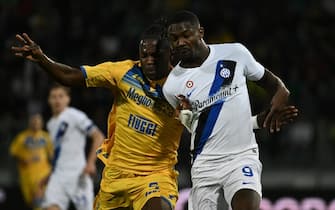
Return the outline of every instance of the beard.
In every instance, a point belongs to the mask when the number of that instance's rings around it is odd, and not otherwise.
[[[173,51],[172,58],[173,56],[174,63],[178,61],[187,61],[192,59],[193,58],[193,54],[191,49],[185,47],[183,48],[177,48],[174,50]]]

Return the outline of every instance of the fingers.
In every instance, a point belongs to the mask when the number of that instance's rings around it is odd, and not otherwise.
[[[275,121],[276,122],[276,126],[275,129],[276,127],[276,132],[279,132],[280,130],[281,124],[279,119],[278,121],[278,117]]]
[[[287,121],[288,122],[293,121],[293,119],[295,119],[298,115],[298,109],[293,106],[288,106],[290,107],[285,107],[280,113],[278,119],[283,122]]]
[[[25,39],[21,36],[22,35],[16,34],[16,39],[21,42],[21,43],[26,44],[26,43]]]
[[[294,106],[287,106],[285,107],[279,111],[273,111],[271,116],[267,116],[269,121],[270,121],[270,126],[269,124],[270,131],[271,133],[275,132],[279,132],[281,128],[281,126],[288,124],[294,121],[294,120],[298,115],[298,109]],[[266,125],[268,125],[267,123]]]
[[[27,57],[27,55],[31,54],[29,53],[30,51],[29,47],[26,46],[22,47],[18,47],[12,46],[11,49],[15,56],[20,57]]]
[[[31,50],[31,47],[27,46],[19,47],[12,46],[11,49],[12,51],[17,52],[27,52]]]
[[[272,109],[271,109],[268,114],[267,114],[263,123],[263,127],[266,128],[264,127],[268,127],[269,124],[271,128],[271,119],[274,112]]]
[[[181,94],[177,95],[176,98],[180,99],[178,100],[183,100],[187,98],[183,95]]]
[[[15,56],[23,57],[23,51],[21,47],[13,47],[15,46],[11,47],[11,49]]]
[[[177,106],[177,109],[191,109],[191,107],[192,107],[190,102],[188,98],[183,95],[178,95],[176,96],[175,96],[179,103]]]
[[[24,36],[25,42],[26,40],[29,45],[33,45],[34,43],[26,33],[23,33],[23,38]]]
[[[15,36],[18,41],[25,46],[27,45],[29,46],[33,46],[35,45],[34,41],[31,40],[29,36],[25,33],[21,34],[23,35],[17,34],[15,35],[17,36]]]
[[[272,134],[275,130],[277,125],[276,124],[276,118],[274,117],[274,113],[271,117],[270,122],[270,131]]]
[[[271,110],[266,117],[265,121],[264,122],[263,127],[269,127],[270,133],[276,132],[280,131],[281,122],[280,117],[280,115],[278,111]]]

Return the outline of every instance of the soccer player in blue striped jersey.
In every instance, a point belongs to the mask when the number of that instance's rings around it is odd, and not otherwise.
[[[287,103],[290,93],[282,81],[276,76],[256,61],[246,47],[239,43],[207,45],[203,40],[204,32],[196,15],[188,11],[181,11],[170,19],[168,29],[168,34],[171,46],[176,57],[180,58],[180,62],[173,68],[164,85],[163,92],[166,98],[174,108],[178,108],[182,99],[187,99],[191,106],[192,122],[189,126],[192,133],[191,149],[193,156],[193,162],[191,174],[193,184],[189,202],[189,209],[197,210],[210,209],[216,209],[219,192],[224,192],[225,200],[233,210],[259,210],[261,195],[261,175],[262,165],[259,159],[258,148],[253,130],[250,104],[246,80],[253,80],[272,95],[270,110],[266,116],[264,123],[271,131],[280,129],[280,113]]]
[[[70,89],[61,85],[55,84],[49,91],[48,102],[52,111],[52,115],[47,124],[47,128],[53,140],[54,146],[54,150],[53,169],[50,177],[47,186],[42,207],[48,210],[65,210],[69,207],[69,202],[72,201],[77,210],[91,210],[93,205],[94,196],[93,177],[96,172],[96,157],[95,150],[100,146],[104,139],[104,135],[100,130],[85,113],[73,107],[69,106],[70,102]],[[85,147],[87,137],[93,141],[87,158],[85,155]]]

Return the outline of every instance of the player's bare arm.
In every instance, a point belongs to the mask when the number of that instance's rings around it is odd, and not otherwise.
[[[16,39],[20,42],[21,46],[12,46],[11,49],[15,56],[21,57],[36,63],[40,65],[44,70],[60,83],[67,86],[85,86],[85,80],[84,76],[79,69],[60,63],[54,61],[44,54],[42,50],[39,45],[32,40],[26,33],[21,34],[23,35],[17,34]]]
[[[102,144],[105,138],[104,134],[99,130],[101,129],[96,128],[92,133],[90,136],[90,137],[92,140],[92,142],[89,154],[88,153],[87,163],[86,167],[84,169],[84,173],[88,174],[93,177],[96,173],[96,151],[98,147]]]
[[[290,93],[290,92],[280,78],[275,75],[271,72],[268,70],[266,68],[263,77],[258,81],[256,83],[263,88],[269,93],[272,95],[271,104],[269,112],[266,117],[263,124],[263,127],[267,127],[270,128],[270,132],[273,132],[274,130],[279,131],[280,129],[279,114],[283,107],[287,105]]]

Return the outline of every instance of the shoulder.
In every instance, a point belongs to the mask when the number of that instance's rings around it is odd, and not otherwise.
[[[179,65],[179,64],[174,67],[173,68],[170,72],[167,78],[167,80],[172,79],[170,78],[174,77],[181,75],[184,71],[183,70]]]
[[[64,111],[63,115],[64,113],[64,116],[71,117],[75,117],[86,116],[86,113],[81,110],[78,109],[74,107],[69,107]]]
[[[140,62],[138,61],[136,61],[128,59],[129,60],[125,60],[113,62],[109,61],[110,62],[106,62],[100,65],[106,66],[108,68],[116,68],[120,70],[124,70],[124,71],[128,70],[132,68]]]
[[[232,43],[216,44],[212,44],[208,46],[212,49],[214,49],[220,51],[224,51],[237,52],[246,51],[247,49],[243,44],[236,42],[237,43]]]
[[[47,131],[43,130],[39,131],[41,132],[41,135],[48,137],[49,137],[49,133]]]
[[[27,136],[29,132],[27,131],[29,130],[24,130],[20,132],[14,137],[14,140],[19,141]]]
[[[112,75],[114,77],[118,75],[120,75],[119,76],[124,74],[131,69],[140,62],[132,60],[131,60],[121,60],[123,61],[118,61],[114,62],[110,61],[101,63],[94,66],[84,65],[80,67],[82,71],[85,76],[85,78],[92,78],[99,77],[99,79],[101,75],[110,75],[106,77],[108,77]]]

